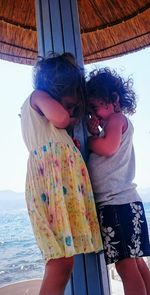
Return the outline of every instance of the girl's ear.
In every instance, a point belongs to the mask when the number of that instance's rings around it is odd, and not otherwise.
[[[113,102],[114,103],[119,103],[119,96],[117,92],[113,92],[111,96],[112,96]]]
[[[120,112],[121,111],[120,104],[119,100],[120,100],[119,96],[117,92],[113,92],[112,94],[113,102],[114,100],[113,104],[115,113],[116,112]]]

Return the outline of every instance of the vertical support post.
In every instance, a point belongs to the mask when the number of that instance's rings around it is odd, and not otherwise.
[[[80,32],[78,15],[77,2],[76,0],[35,0],[36,14],[37,31],[38,41],[38,48],[39,56],[45,56],[49,52],[58,52],[56,53],[71,52],[75,56],[79,65],[83,68],[83,62]]]
[[[45,56],[49,52],[58,52],[56,53],[71,52],[75,56],[78,63],[83,68],[83,60],[80,33],[77,0],[35,0],[36,14],[38,45],[39,56]],[[110,295],[109,290],[107,271],[103,258],[103,253],[96,255],[95,254],[77,255],[75,258],[75,264],[73,273],[71,279],[68,284],[64,295]],[[83,121],[76,127],[74,132],[76,137],[79,139],[82,147],[81,151],[84,157],[86,156],[86,134]],[[100,262],[102,258],[103,263]]]

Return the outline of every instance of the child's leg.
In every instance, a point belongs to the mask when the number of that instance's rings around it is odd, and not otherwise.
[[[123,283],[125,295],[139,295],[137,294],[144,295],[148,295],[146,289],[145,284],[140,272],[135,258],[126,258],[122,260],[121,260],[116,263],[116,267],[117,271],[121,278]]]
[[[73,266],[73,257],[68,257],[70,258],[65,258],[53,259],[49,261],[46,265],[45,270],[43,281],[39,295],[63,295],[66,286],[71,274]]]
[[[136,260],[138,268],[144,281],[147,292],[147,295],[150,295],[150,271],[143,258],[137,258]]]

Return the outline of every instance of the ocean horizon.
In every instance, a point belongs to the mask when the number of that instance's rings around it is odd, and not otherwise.
[[[35,238],[34,238],[27,210],[24,206],[24,202],[22,208],[16,208],[11,206],[7,202],[7,208],[0,206],[0,287],[9,284],[19,281],[31,279],[36,278],[42,278],[43,274],[44,266],[41,254],[36,244]],[[150,233],[150,202],[144,202],[145,211]]]

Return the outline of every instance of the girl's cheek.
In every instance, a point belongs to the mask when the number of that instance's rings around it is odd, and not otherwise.
[[[97,116],[101,116],[102,112],[99,108],[97,111]]]

